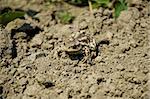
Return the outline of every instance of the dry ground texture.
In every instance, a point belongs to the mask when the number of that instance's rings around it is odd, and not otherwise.
[[[129,7],[128,10],[122,12],[119,18],[116,21],[112,16],[114,10],[101,8],[93,11],[93,15],[91,15],[87,7],[80,8],[75,6],[65,5],[52,6],[44,2],[44,0],[0,0],[0,7],[9,7],[13,9],[19,9],[31,12],[38,12],[32,17],[26,14],[24,19],[17,19],[8,23],[5,27],[0,27],[0,99],[150,99],[149,84],[150,72],[149,74],[150,66],[150,54],[148,53],[150,50],[150,0],[133,0],[133,6]],[[72,24],[61,24],[59,20],[54,18],[54,13],[58,10],[63,8],[71,12],[76,16]],[[70,48],[70,43],[73,43]],[[75,49],[71,49],[72,46]]]

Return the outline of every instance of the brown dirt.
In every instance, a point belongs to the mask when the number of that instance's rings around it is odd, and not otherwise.
[[[50,5],[46,5],[42,0],[37,1],[33,0],[25,0],[20,2],[19,0],[0,0],[2,7],[9,7],[14,9],[31,10],[39,12],[35,16],[38,20],[32,18],[26,15],[25,19],[17,19],[9,23],[4,28],[0,27],[0,99],[72,99],[142,99],[149,99],[149,86],[150,54],[148,53],[150,50],[149,42],[150,38],[150,3],[147,1],[141,0],[141,3],[134,4],[134,7],[129,7],[127,11],[123,11],[118,19],[116,21],[112,16],[113,11],[111,10],[100,8],[98,10],[94,10],[94,16],[91,16],[87,8],[76,8],[79,10],[73,10],[77,7],[68,8],[70,12],[75,12],[74,15],[78,15],[75,19],[72,24],[65,25],[60,23],[52,17],[54,11],[61,8],[56,8]],[[96,57],[92,59],[92,64],[84,63],[77,59],[72,60],[66,55],[59,53],[59,49],[65,46],[66,41],[74,34],[78,32],[82,32],[97,40],[103,39],[106,35],[110,37],[109,43],[103,42],[98,45],[98,52]]]

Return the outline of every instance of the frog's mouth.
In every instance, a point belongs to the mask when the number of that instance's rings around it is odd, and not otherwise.
[[[67,54],[71,60],[79,60],[79,61],[83,59],[84,55],[83,51],[82,50],[80,51],[76,51],[72,52],[66,51]]]

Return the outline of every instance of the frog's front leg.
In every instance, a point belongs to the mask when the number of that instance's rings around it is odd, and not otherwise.
[[[82,60],[80,61],[83,63],[87,63],[90,57],[90,48],[89,50],[88,46],[84,46],[83,50],[84,52],[84,56]]]

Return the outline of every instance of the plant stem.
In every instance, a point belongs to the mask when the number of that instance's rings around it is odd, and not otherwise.
[[[89,8],[91,15],[93,15],[93,10],[91,0],[88,0]]]

